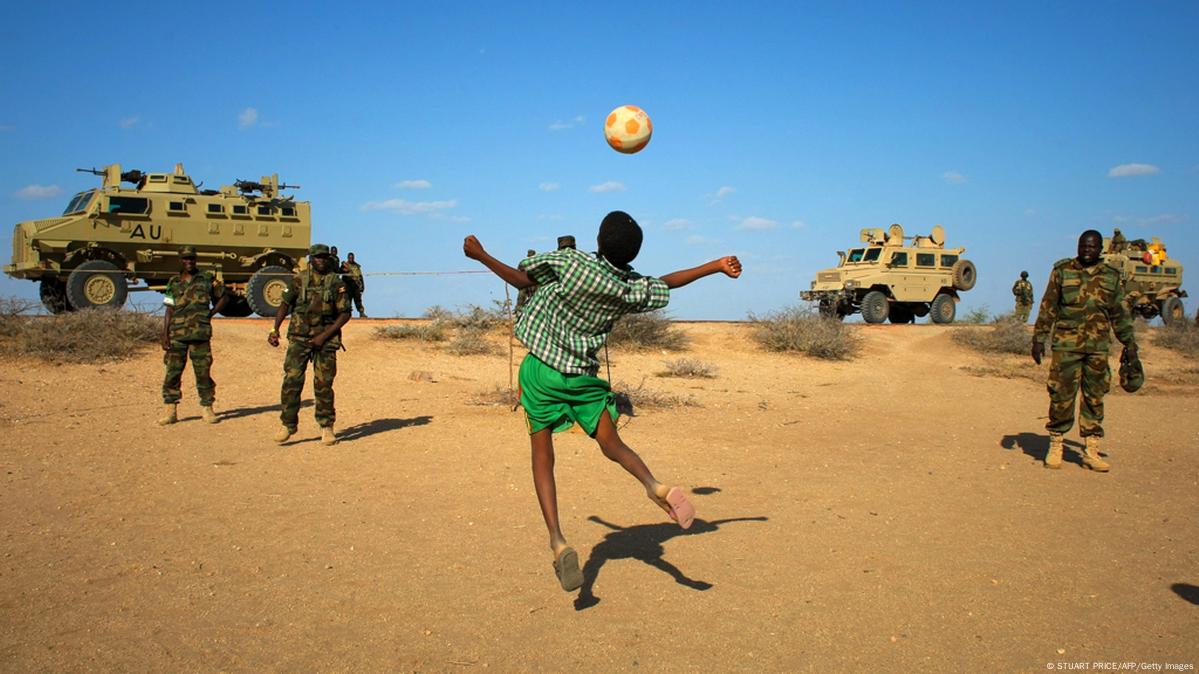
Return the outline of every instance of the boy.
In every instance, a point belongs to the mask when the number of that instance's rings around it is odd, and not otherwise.
[[[696,514],[681,488],[660,484],[639,456],[620,440],[615,424],[618,414],[609,384],[596,376],[600,365],[596,355],[619,316],[662,308],[669,302],[669,290],[719,271],[735,279],[742,273],[737,257],[724,257],[694,268],[674,272],[659,279],[637,275],[629,265],[639,252],[643,231],[628,214],[617,210],[604,217],[597,236],[598,252],[590,255],[569,247],[523,259],[515,269],[489,255],[473,234],[464,240],[464,254],[484,264],[500,278],[518,289],[537,286],[517,322],[515,334],[530,351],[522,362],[519,374],[520,396],[530,434],[534,483],[554,556],[553,567],[563,589],[571,592],[583,584],[576,551],[567,544],[559,525],[555,483],[552,433],[567,430],[576,422],[596,441],[605,455],[643,483],[649,498],[686,529]]]

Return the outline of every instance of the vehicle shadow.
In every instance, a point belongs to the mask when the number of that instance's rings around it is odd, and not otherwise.
[[[1199,605],[1199,586],[1185,583],[1176,583],[1171,585],[1171,589],[1182,599],[1194,605]]]
[[[734,522],[758,521],[763,522],[769,519],[764,516],[731,518],[709,521],[697,518],[686,531],[673,522],[625,527],[613,524],[593,515],[587,518],[612,530],[601,542],[594,546],[582,570],[584,581],[574,605],[576,611],[587,609],[599,603],[600,599],[594,595],[593,589],[602,566],[609,561],[620,559],[637,559],[668,574],[679,584],[699,591],[710,589],[713,585],[705,581],[690,578],[674,565],[664,559],[664,543],[674,537],[700,535],[715,532],[723,525]]]
[[[244,417],[252,416],[264,413],[281,411],[281,404],[277,403],[272,405],[236,408],[218,413],[218,417],[222,420],[226,420]],[[300,409],[312,407],[314,403],[313,399],[309,398],[301,400]]]
[[[338,439],[342,442],[352,442],[373,435],[413,426],[422,426],[431,423],[432,417],[428,415],[424,415],[406,419],[392,418],[378,419],[346,428],[338,433]]]
[[[1022,432],[1017,434],[1005,435],[1000,442],[1000,446],[1008,450],[1019,448],[1024,454],[1039,462],[1043,462],[1047,455],[1050,443],[1048,435],[1028,432]],[[1070,440],[1066,440],[1063,445],[1067,451],[1063,452],[1063,462],[1073,463],[1082,466],[1081,453],[1083,444]]]

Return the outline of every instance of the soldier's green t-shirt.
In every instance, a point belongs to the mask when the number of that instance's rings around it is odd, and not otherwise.
[[[299,273],[292,278],[282,297],[282,302],[290,307],[292,312],[287,335],[289,339],[304,341],[316,336],[336,320],[339,314],[351,312],[350,298],[343,281],[334,273],[318,274],[310,269]],[[340,330],[325,345],[330,348],[337,348],[341,346]]]
[[[169,280],[163,303],[173,307],[167,333],[172,341],[187,342],[201,342],[210,340],[212,335],[210,308],[216,304],[225,292],[223,285],[210,271],[199,271],[186,282],[178,275]]]
[[[1136,341],[1131,315],[1124,303],[1124,295],[1119,269],[1101,261],[1087,268],[1072,257],[1056,262],[1050,275],[1049,282],[1041,303],[1035,327],[1035,338],[1041,342],[1052,333],[1054,351],[1105,353],[1109,350],[1112,331],[1123,345],[1127,345]]]

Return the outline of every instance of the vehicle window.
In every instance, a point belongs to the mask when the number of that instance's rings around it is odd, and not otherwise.
[[[220,204],[208,204],[207,208],[207,212],[211,214],[220,214],[224,212],[224,206]]]
[[[873,262],[878,260],[881,253],[881,248],[876,247],[874,248],[867,249],[863,258],[863,262]]]
[[[162,183],[167,181],[166,176],[161,174],[153,174],[148,177],[149,182],[158,183]]]
[[[1151,273],[1156,274],[1160,274],[1161,272],[1161,267],[1157,266],[1153,266],[1151,269]]]
[[[1136,273],[1147,273],[1148,271],[1148,266],[1139,265],[1137,266],[1136,267]]]
[[[941,255],[941,267],[952,267],[958,260],[960,256],[954,255]]]
[[[899,266],[904,267],[908,266],[908,252],[899,252],[892,254],[891,261],[892,266]]]
[[[862,260],[864,249],[851,249],[847,261],[851,263],[859,262]]]
[[[186,176],[174,176],[173,181],[177,184],[190,184],[190,178]]]
[[[95,193],[95,190],[89,190],[78,194],[74,196],[62,214],[67,215],[85,210],[92,197]]]
[[[935,266],[935,255],[930,253],[916,253],[916,265],[919,267],[931,267]]]
[[[186,210],[184,202],[180,201],[171,201],[168,206],[168,210],[176,212],[182,212]]]
[[[247,215],[248,211],[247,207],[243,205],[233,205],[233,213],[236,215]]]
[[[108,213],[146,214],[149,209],[149,201],[144,198],[114,196],[109,198]]]
[[[262,215],[269,216],[273,214],[273,210],[271,206],[267,205],[261,205],[257,207],[257,214]]]
[[[281,210],[282,216],[287,217],[295,217],[295,209],[291,207],[283,207]]]
[[[1172,268],[1166,267],[1168,268],[1164,268],[1164,273],[1172,275],[1176,273],[1178,269],[1174,268]]]

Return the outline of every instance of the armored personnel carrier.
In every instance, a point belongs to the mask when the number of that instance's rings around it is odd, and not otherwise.
[[[1125,301],[1132,313],[1148,320],[1160,315],[1164,324],[1169,325],[1186,319],[1183,299],[1188,296],[1185,290],[1181,290],[1183,266],[1175,260],[1169,259],[1165,246],[1159,238],[1128,240],[1117,229],[1112,237],[1104,239],[1102,259],[1120,269],[1125,292]]]
[[[311,235],[310,205],[281,195],[281,190],[298,188],[280,183],[277,174],[263,177],[257,182],[238,180],[217,190],[201,190],[178,163],[172,173],[144,173],[138,170],[124,171],[118,163],[99,169],[76,169],[102,177],[102,187],[81,192],[73,196],[60,217],[17,223],[12,240],[12,263],[2,268],[9,276],[39,282],[42,302],[51,313],[93,307],[121,307],[130,291],[163,290],[168,279],[179,271],[178,249],[184,245],[195,246],[201,269],[211,269],[236,296],[222,313],[233,316],[274,316],[289,278],[307,253]]]
[[[861,247],[838,252],[839,262],[836,267],[819,271],[809,290],[801,292],[801,299],[817,302],[822,315],[839,318],[859,312],[867,323],[911,323],[918,317],[929,315],[934,323],[944,324],[954,322],[959,293],[973,289],[977,279],[975,264],[961,257],[966,248],[945,248],[945,230],[938,224],[928,236],[905,237],[900,224],[892,224],[888,229],[866,228],[860,231]]]

